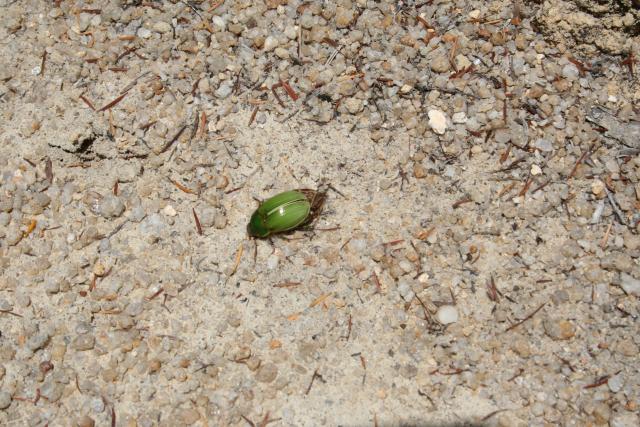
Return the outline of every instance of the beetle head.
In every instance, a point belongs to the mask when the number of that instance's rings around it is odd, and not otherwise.
[[[251,217],[249,224],[247,226],[247,231],[249,236],[259,238],[265,238],[269,236],[271,232],[267,227],[265,223],[265,219],[257,210]]]

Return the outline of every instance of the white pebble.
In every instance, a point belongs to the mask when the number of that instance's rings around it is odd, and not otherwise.
[[[458,312],[455,306],[445,305],[438,308],[436,315],[436,319],[442,324],[449,324],[457,322],[459,317]]]
[[[163,213],[168,216],[172,217],[176,216],[177,213],[175,209],[172,205],[168,205],[163,209]]]
[[[270,270],[274,270],[278,265],[279,261],[279,257],[276,254],[270,255],[267,260],[267,268]]]
[[[435,133],[441,135],[445,133],[446,129],[446,124],[447,120],[445,115],[442,111],[438,110],[429,110],[428,113],[429,121],[429,125]]]
[[[276,48],[279,44],[278,40],[274,37],[273,36],[269,36],[265,39],[264,46],[264,50],[266,51],[270,51]]]
[[[150,37],[152,33],[151,32],[149,29],[143,28],[142,27],[138,29],[137,33],[138,37],[143,38],[145,39]]]
[[[624,384],[624,379],[622,375],[618,374],[613,376],[607,381],[607,384],[609,388],[613,393],[617,393],[618,392],[623,388]]]
[[[214,16],[212,19],[212,22],[214,26],[215,27],[220,31],[224,31],[224,30],[226,27],[226,23],[222,17],[218,16]]]
[[[452,119],[453,123],[458,124],[463,124],[467,122],[467,117],[465,113],[466,112],[457,112],[453,114]]]

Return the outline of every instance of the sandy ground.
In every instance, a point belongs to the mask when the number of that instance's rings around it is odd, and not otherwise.
[[[640,313],[640,89],[633,54],[639,46],[615,39],[621,56],[576,56],[570,46],[536,32],[530,23],[541,9],[504,2],[344,2],[319,4],[294,2],[81,2],[4,1],[0,16],[0,424],[14,426],[295,425],[394,426],[639,425],[638,320]],[[260,241],[247,238],[246,223],[260,200],[292,188],[317,188],[332,185],[315,227]]]

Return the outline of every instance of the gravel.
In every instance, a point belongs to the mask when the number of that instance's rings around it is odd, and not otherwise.
[[[373,2],[361,1],[169,2],[93,1],[89,5],[21,0],[0,4],[0,118],[0,213],[0,425],[405,425],[479,423],[490,425],[638,425],[639,392],[637,319],[640,314],[640,88],[632,59],[640,54],[631,2],[530,2]],[[246,224],[259,201],[286,189],[329,187],[324,208],[312,227],[263,240],[247,240]]]

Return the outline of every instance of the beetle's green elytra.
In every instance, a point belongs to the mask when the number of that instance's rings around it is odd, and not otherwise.
[[[293,190],[280,193],[268,199],[261,204],[251,217],[247,228],[249,236],[260,238],[265,238],[273,234],[289,231],[294,229],[312,220],[319,214],[325,197],[325,193],[313,190],[305,189]]]

